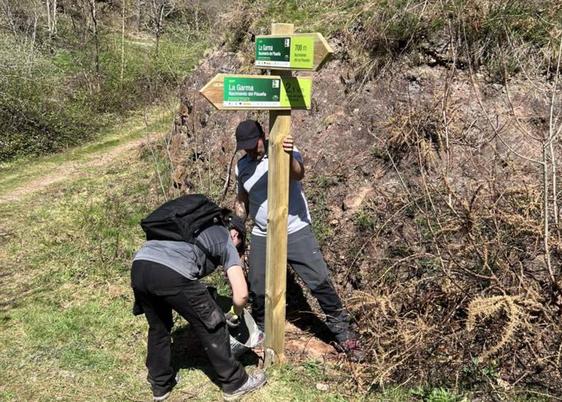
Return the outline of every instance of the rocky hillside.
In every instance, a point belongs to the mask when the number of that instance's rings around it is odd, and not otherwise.
[[[559,179],[558,167],[562,158],[560,134],[560,48],[555,46],[541,48],[544,64],[526,64],[522,55],[513,69],[511,56],[498,47],[496,63],[477,62],[475,54],[446,27],[423,39],[411,34],[415,49],[407,46],[383,58],[379,53],[371,53],[366,65],[359,47],[372,27],[356,23],[326,34],[336,54],[324,69],[314,74],[312,110],[292,112],[293,134],[304,155],[307,173],[304,184],[313,213],[314,227],[336,284],[356,318],[359,331],[368,351],[369,363],[356,370],[360,387],[371,390],[386,384],[431,384],[474,390],[489,398],[517,390],[562,396],[560,362],[562,346],[561,303],[562,246]],[[215,110],[198,92],[217,72],[248,73],[252,63],[252,33],[261,33],[260,22],[248,23],[250,32],[239,36],[233,49],[232,40],[214,48],[185,81],[180,92],[181,106],[168,142],[173,181],[184,191],[204,191],[231,205],[235,196],[230,170],[234,149],[234,130],[238,122],[250,117],[260,119],[267,128],[267,112],[223,112]],[[551,38],[553,44],[560,44],[559,36]]]

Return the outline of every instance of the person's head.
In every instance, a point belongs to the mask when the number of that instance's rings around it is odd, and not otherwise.
[[[260,160],[265,154],[265,134],[260,123],[254,120],[245,120],[238,125],[236,129],[236,151],[240,150],[244,150],[249,157],[254,160]]]
[[[234,245],[237,249],[240,254],[243,254],[245,250],[245,244],[246,230],[244,222],[241,218],[231,213],[227,218],[227,223],[226,225],[229,230],[231,239],[232,239]]]

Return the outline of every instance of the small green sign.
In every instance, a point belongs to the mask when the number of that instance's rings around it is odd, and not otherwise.
[[[260,107],[279,107],[281,90],[280,85],[280,79],[233,77],[226,76],[224,79],[224,106],[231,107],[247,106]]]
[[[301,78],[289,77],[281,79],[279,77],[273,78],[254,78],[235,76],[224,76],[224,84],[223,107],[230,107],[253,108],[284,108],[309,109],[311,102],[312,80],[309,78]]]
[[[290,67],[291,38],[282,38],[278,37],[270,38],[258,38],[256,40],[256,65],[286,67]]]
[[[304,69],[312,69],[314,65],[314,37],[310,36],[293,36],[289,37],[256,37],[256,57],[255,66],[270,67]]]

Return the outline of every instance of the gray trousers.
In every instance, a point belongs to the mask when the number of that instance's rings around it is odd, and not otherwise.
[[[326,324],[338,341],[345,341],[349,336],[349,315],[343,307],[341,300],[337,294],[330,279],[328,269],[320,250],[319,245],[309,225],[288,237],[288,248],[287,257],[288,263],[300,277],[310,290],[312,294],[318,301],[326,317]],[[249,259],[249,273],[250,291],[252,295],[252,314],[259,327],[263,330],[264,324],[265,302],[265,274],[266,252],[266,237],[253,235],[251,241]]]

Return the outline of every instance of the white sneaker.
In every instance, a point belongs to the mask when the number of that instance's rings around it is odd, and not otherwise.
[[[248,378],[244,384],[239,388],[231,393],[223,392],[223,397],[225,401],[236,401],[242,396],[252,392],[262,387],[266,382],[266,377],[264,372],[260,371],[256,371],[256,372],[248,376]]]
[[[179,372],[177,372],[175,376],[174,381],[171,386],[171,388],[167,391],[163,392],[153,391],[153,401],[157,402],[162,401],[166,399],[170,396],[171,392],[180,380]]]

